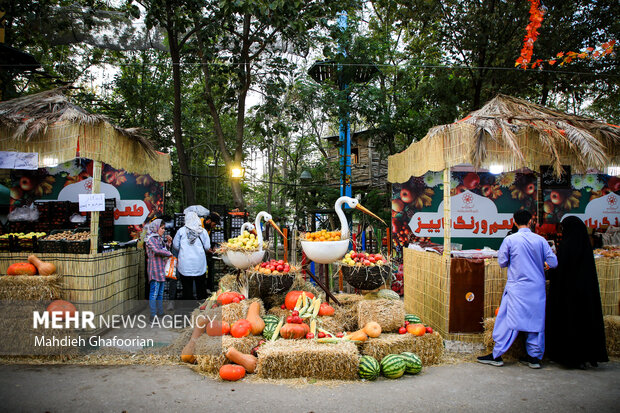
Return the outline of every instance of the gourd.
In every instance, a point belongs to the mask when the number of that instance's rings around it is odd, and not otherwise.
[[[377,322],[371,321],[366,324],[362,330],[370,337],[373,338],[379,337],[382,331],[381,327]]]
[[[265,328],[265,324],[264,320],[260,316],[260,303],[257,301],[253,301],[250,305],[247,312],[246,319],[250,322],[251,326],[251,335],[260,335]]]
[[[359,341],[364,342],[368,340],[368,336],[363,330],[359,330],[350,334],[345,337],[346,338],[350,340]]]
[[[22,262],[18,262],[20,263],[15,263],[9,266],[7,270],[7,275],[36,275],[37,271],[36,267],[30,263]]]
[[[303,338],[309,333],[310,329],[308,325],[304,323],[300,324],[287,323],[282,326],[279,332],[280,336],[285,339],[298,339]]]
[[[190,339],[181,352],[181,361],[188,363],[193,364],[197,361],[194,355],[196,341],[205,331],[205,326],[197,323],[193,331]]]
[[[244,367],[247,373],[254,373],[256,368],[258,359],[254,355],[246,354],[242,353],[233,347],[230,347],[225,354],[225,357],[232,362]]]
[[[219,371],[220,377],[224,380],[231,381],[235,381],[239,380],[245,376],[246,371],[244,367],[239,365],[230,364],[226,364],[221,367]]]
[[[46,276],[51,275],[56,273],[56,266],[52,263],[42,261],[34,255],[30,255],[28,258],[28,262],[32,264],[38,269],[39,275]]]

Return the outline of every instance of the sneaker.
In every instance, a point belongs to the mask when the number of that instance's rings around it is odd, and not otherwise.
[[[533,369],[540,369],[541,367],[541,360],[537,358],[528,355],[524,357],[522,357],[518,360],[523,364],[524,364]]]
[[[500,367],[504,365],[503,358],[500,356],[494,359],[492,353],[490,353],[490,354],[476,358],[479,363],[492,365],[493,366]]]

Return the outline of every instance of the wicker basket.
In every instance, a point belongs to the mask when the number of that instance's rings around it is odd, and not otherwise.
[[[355,288],[363,290],[373,290],[378,288],[387,283],[387,284],[391,283],[392,278],[391,265],[368,266],[355,266],[341,265],[341,269],[343,274],[343,279],[348,283]]]
[[[265,274],[257,272],[249,272],[247,273],[249,284],[249,297],[265,297],[269,295],[277,294],[289,290],[293,284],[297,272],[290,272],[286,274],[280,275]]]

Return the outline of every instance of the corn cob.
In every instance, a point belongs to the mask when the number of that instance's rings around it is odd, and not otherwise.
[[[276,341],[279,335],[279,333],[284,323],[284,318],[282,317],[279,322],[271,338],[271,341]]]

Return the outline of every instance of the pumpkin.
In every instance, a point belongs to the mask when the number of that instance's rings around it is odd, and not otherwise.
[[[220,377],[224,380],[231,381],[235,381],[239,380],[245,376],[246,372],[245,368],[239,365],[231,364],[227,364],[220,367],[219,373]]]
[[[42,261],[34,255],[30,255],[28,258],[28,262],[32,264],[37,268],[39,275],[46,276],[51,275],[56,273],[56,268],[54,264],[47,262]]]
[[[30,263],[26,262],[18,262],[20,263],[15,263],[9,266],[7,270],[7,275],[33,275],[37,274],[37,268]]]
[[[239,301],[243,300],[243,296],[240,293],[231,291],[229,292],[225,292],[221,294],[217,297],[217,303],[220,305],[226,305],[235,302],[233,301],[236,297]]]
[[[287,323],[282,326],[279,333],[282,338],[287,339],[298,339],[303,338],[309,333],[310,329],[308,325],[304,323],[298,324]]]
[[[63,300],[53,300],[48,306],[46,310],[52,317],[56,312],[56,317],[63,321],[65,316],[73,316],[76,311],[76,307],[71,303],[67,301]]]
[[[225,357],[232,362],[244,367],[247,373],[254,373],[256,368],[258,359],[254,355],[246,354],[242,353],[233,347],[230,347],[225,354]]]
[[[346,336],[347,339],[351,340],[364,342],[368,340],[368,336],[363,330],[359,330]]]
[[[251,331],[251,325],[248,320],[240,319],[234,323],[231,327],[230,332],[233,337],[237,338],[241,338],[250,335]]]
[[[214,320],[214,321],[207,323],[206,329],[206,333],[210,336],[219,336],[226,335],[230,333],[230,324],[225,321]]]
[[[286,295],[285,300],[285,305],[288,310],[292,310],[294,309],[297,302],[298,298],[304,291],[291,291]],[[306,296],[311,299],[315,296],[311,293],[306,291]]]
[[[334,315],[335,309],[330,305],[326,302],[320,304],[318,315],[321,316],[330,316]]]
[[[250,305],[247,312],[246,318],[251,325],[251,331],[252,335],[260,335],[265,328],[265,324],[264,320],[260,316],[260,303],[257,301],[253,301]]]
[[[381,327],[377,322],[371,321],[366,324],[362,330],[370,337],[374,338],[379,337],[382,331]]]

